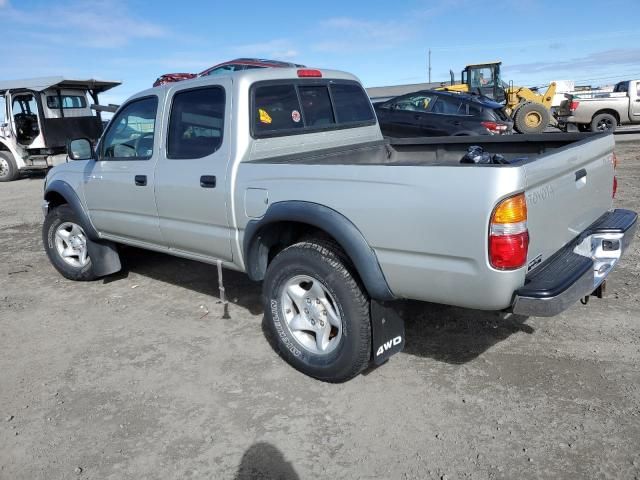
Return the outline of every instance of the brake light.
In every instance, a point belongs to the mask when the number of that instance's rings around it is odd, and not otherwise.
[[[494,134],[501,134],[506,133],[508,129],[507,125],[495,122],[489,121],[484,121],[480,123],[491,133]]]
[[[578,107],[580,102],[578,101],[572,101],[570,104],[570,111],[574,111],[577,110]]]
[[[529,237],[527,226],[527,207],[524,192],[501,201],[496,207],[491,217],[489,236],[489,260],[492,267],[501,270],[511,270],[519,268],[525,265],[528,253]]]
[[[613,178],[613,185],[612,194],[612,198],[615,198],[617,191],[618,184],[616,175]]]
[[[297,69],[297,74],[299,78],[321,78],[322,74],[320,70],[314,69]]]

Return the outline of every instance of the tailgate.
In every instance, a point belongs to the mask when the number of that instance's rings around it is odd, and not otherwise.
[[[524,166],[526,177],[526,193],[528,212],[528,226],[530,237],[528,260],[530,270],[545,260],[588,227],[606,211],[612,209],[612,194],[614,170],[612,157],[614,145],[613,135],[598,135],[558,150]]]

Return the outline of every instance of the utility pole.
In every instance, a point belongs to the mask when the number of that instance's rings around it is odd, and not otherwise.
[[[431,49],[429,49],[428,52],[428,82],[431,83],[431,72],[432,68],[431,67]]]

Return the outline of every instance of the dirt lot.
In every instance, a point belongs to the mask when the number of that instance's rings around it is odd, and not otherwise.
[[[238,274],[226,272],[231,319],[223,319],[213,267],[133,249],[125,251],[126,271],[100,282],[77,284],[62,279],[47,262],[40,239],[42,179],[26,179],[0,187],[0,479],[36,479],[335,478],[474,478],[564,478],[640,478],[640,239],[609,280],[609,297],[585,306],[578,304],[556,318],[501,319],[497,314],[409,302],[398,305],[407,323],[407,349],[384,366],[339,386],[320,383],[298,373],[281,360],[264,337],[259,287]],[[617,148],[621,161],[618,206],[640,210],[640,143],[626,143]]]

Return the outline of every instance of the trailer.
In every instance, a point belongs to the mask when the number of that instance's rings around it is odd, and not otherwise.
[[[18,80],[0,81],[0,182],[12,181],[18,178],[23,171],[44,170],[67,161],[67,138],[85,137],[94,142],[100,137],[103,129],[101,110],[109,110],[99,105],[98,95],[120,84],[119,82],[92,79],[80,80],[57,76]]]

